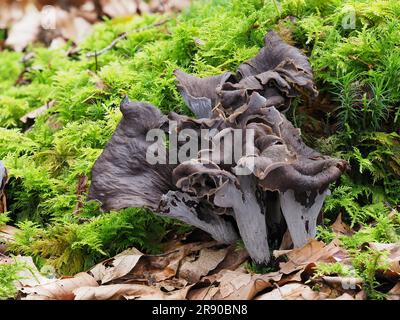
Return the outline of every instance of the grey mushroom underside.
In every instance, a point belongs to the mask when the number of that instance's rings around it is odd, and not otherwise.
[[[234,75],[231,73],[225,73],[220,75],[203,78],[198,78],[188,74],[180,70],[175,70],[174,74],[175,74],[177,81],[177,87],[189,109],[193,112],[198,119],[211,118],[212,116],[212,110],[216,105],[218,98],[215,88],[226,81],[230,77]]]
[[[256,181],[253,175],[237,177],[240,183],[240,189],[236,188],[233,184],[227,184],[223,187],[215,194],[214,203],[218,206],[227,208],[232,207],[234,212],[234,216],[242,239],[248,252],[252,259],[258,263],[268,263],[270,259],[270,253],[268,239],[268,232],[264,212],[258,202],[255,194],[256,188]]]
[[[317,194],[312,205],[310,207],[306,207],[296,200],[295,192],[292,190],[288,190],[285,192],[280,192],[280,202],[282,213],[285,219],[295,248],[301,247],[307,243],[310,238],[314,238],[316,235],[316,230],[317,220],[326,196],[330,194],[329,189]]]
[[[233,224],[228,220],[212,212],[212,208],[207,208],[201,205],[197,199],[179,191],[169,191],[167,194],[163,195],[157,212],[159,215],[168,216],[179,220],[196,227],[208,233],[216,240],[222,243],[232,244],[239,239],[239,238]]]

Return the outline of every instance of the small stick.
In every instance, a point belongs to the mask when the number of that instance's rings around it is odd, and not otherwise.
[[[94,58],[95,56],[95,71],[97,74],[98,68],[98,60],[97,56],[98,58],[97,51],[94,52],[95,54]]]
[[[130,34],[144,31],[163,25],[169,21],[169,19],[166,19],[151,25],[146,26],[139,28],[126,32],[123,33],[111,42],[109,45],[102,49],[94,52],[90,52],[86,54],[86,57],[97,57],[103,54],[116,46],[116,44],[122,40],[125,40]]]

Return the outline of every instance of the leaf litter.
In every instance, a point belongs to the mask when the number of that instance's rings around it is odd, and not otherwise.
[[[134,248],[125,251],[98,264],[86,272],[79,273],[73,277],[62,277],[58,279],[50,279],[40,274],[30,257],[14,257],[19,261],[26,261],[27,269],[20,273],[21,279],[16,284],[18,291],[18,299],[31,300],[149,300],[282,300],[323,300],[327,299],[350,300],[359,300],[366,299],[366,295],[362,288],[362,280],[357,278],[336,276],[313,277],[317,263],[346,263],[349,254],[338,245],[338,239],[328,244],[315,240],[310,240],[304,247],[291,250],[280,250],[273,253],[278,263],[277,270],[262,274],[250,272],[245,266],[249,256],[245,250],[234,246],[221,245],[214,241],[186,243],[181,243],[174,249],[159,255],[147,255]],[[389,251],[393,264],[400,261],[400,246],[373,243],[369,244],[376,249]],[[400,290],[397,282],[388,293],[388,299],[400,299]],[[0,264],[12,263],[13,258],[1,258]]]

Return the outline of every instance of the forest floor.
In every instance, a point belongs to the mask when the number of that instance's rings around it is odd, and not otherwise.
[[[24,23],[13,29],[8,24],[18,25],[0,16],[0,160],[7,169],[8,179],[0,169],[0,299],[360,299],[400,299],[400,82],[400,3],[396,0],[284,0],[280,1],[268,0],[200,0],[183,6],[135,7],[130,16],[119,16],[117,8],[104,7],[107,18],[101,20],[90,6],[83,17],[73,10],[57,13],[69,23],[55,30],[46,30],[35,22],[39,11],[31,8]],[[262,46],[264,34],[272,28],[287,42],[299,48],[309,57],[320,94],[316,102],[297,98],[287,115],[295,126],[301,128],[304,141],[321,153],[348,160],[352,169],[330,188],[333,194],[327,198],[317,236],[302,248],[290,250],[274,250],[271,265],[261,267],[251,261],[241,242],[231,246],[217,244],[205,234],[174,220],[157,216],[145,209],[133,208],[103,214],[97,202],[86,202],[91,168],[113,133],[122,115],[118,107],[125,94],[132,100],[147,101],[157,106],[164,112],[190,113],[176,87],[173,71],[178,68],[201,77],[236,70],[237,66],[255,55]],[[35,31],[24,38],[16,37],[28,29]]]

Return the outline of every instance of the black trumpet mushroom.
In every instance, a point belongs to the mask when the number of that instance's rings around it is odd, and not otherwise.
[[[92,169],[92,181],[89,198],[100,201],[104,210],[119,209],[129,207],[146,207],[161,215],[173,217],[208,232],[214,239],[223,243],[232,243],[241,238],[253,260],[259,263],[268,263],[270,259],[270,247],[279,245],[282,238],[282,226],[287,227],[295,247],[301,246],[316,235],[317,219],[331,183],[337,180],[348,167],[347,161],[324,156],[303,143],[300,131],[287,120],[284,114],[290,107],[293,98],[302,95],[313,98],[318,95],[313,79],[313,74],[307,58],[297,49],[283,42],[275,32],[269,32],[265,38],[265,45],[256,57],[240,65],[236,73],[229,73],[200,79],[179,70],[175,71],[178,88],[190,110],[196,115],[196,119],[174,113],[164,116],[158,108],[147,103],[130,101],[126,98],[120,103],[123,117],[110,141]]]
[[[8,175],[7,170],[1,160],[0,162],[0,214],[7,211],[7,206],[5,192],[5,188],[7,183],[8,177]]]
[[[0,162],[0,199],[3,194],[4,190],[7,180],[8,176],[7,171],[1,160]]]

